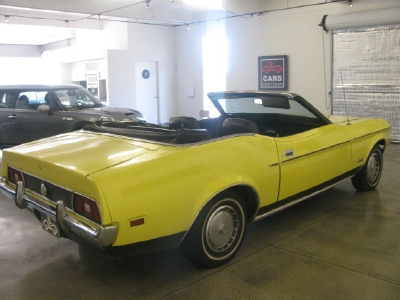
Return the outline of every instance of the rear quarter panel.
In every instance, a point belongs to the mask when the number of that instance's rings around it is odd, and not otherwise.
[[[113,223],[118,224],[119,232],[114,246],[124,245],[170,235],[188,230],[200,210],[214,195],[231,186],[241,184],[250,186],[257,192],[262,206],[275,202],[277,198],[279,179],[279,166],[270,167],[278,162],[274,139],[257,135],[255,136],[244,136],[217,140],[199,145],[189,146],[167,146],[124,163],[91,175],[92,179],[96,182],[108,204]],[[145,224],[134,228],[129,228],[129,221],[139,217],[145,217]]]

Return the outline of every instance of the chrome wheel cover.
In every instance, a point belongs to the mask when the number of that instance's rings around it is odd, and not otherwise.
[[[206,242],[210,250],[216,253],[222,252],[229,248],[235,241],[238,234],[239,227],[240,227],[239,217],[235,209],[230,206],[226,205],[217,208],[210,216],[206,225],[205,230],[205,236]]]
[[[381,169],[380,162],[380,157],[378,153],[373,153],[370,157],[368,162],[367,169],[367,179],[370,184],[374,184],[377,180],[379,176],[380,172],[380,167]]]

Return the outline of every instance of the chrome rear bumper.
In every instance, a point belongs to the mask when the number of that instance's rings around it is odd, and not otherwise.
[[[54,219],[61,230],[66,233],[72,232],[97,246],[102,248],[110,246],[115,239],[117,234],[117,226],[101,226],[97,229],[84,224],[75,218],[68,214],[63,201],[57,201],[56,204],[55,211],[41,204],[32,196],[28,196],[25,192],[25,187],[23,181],[18,181],[16,186],[9,184],[5,178],[2,178],[0,182],[0,189],[4,191],[10,197],[14,198],[15,204],[21,209],[28,209],[34,212],[36,211],[44,214]]]

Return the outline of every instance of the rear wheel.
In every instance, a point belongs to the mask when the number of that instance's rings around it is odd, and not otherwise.
[[[241,198],[238,194],[231,191],[227,191],[220,194],[210,201],[202,210],[195,221],[192,227],[187,234],[181,246],[186,258],[193,263],[198,266],[206,268],[212,268],[224,264],[233,258],[242,244],[247,222],[245,207]]]
[[[364,166],[362,168],[352,179],[352,183],[355,188],[360,191],[369,191],[375,189],[379,182],[381,177],[383,166],[383,152],[381,148],[376,144],[371,151]]]

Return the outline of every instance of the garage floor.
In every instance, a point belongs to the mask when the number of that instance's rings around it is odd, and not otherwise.
[[[0,192],[0,299],[223,299],[400,299],[400,145],[392,144],[385,154],[384,172],[377,191],[364,193],[356,192],[349,181],[295,206],[249,226],[246,239],[237,257],[229,264],[217,269],[204,270],[194,267],[183,258],[179,249],[134,258],[126,261],[80,249],[76,244],[65,239],[57,240],[41,230],[40,225],[32,215],[26,211],[17,209],[10,199]]]

